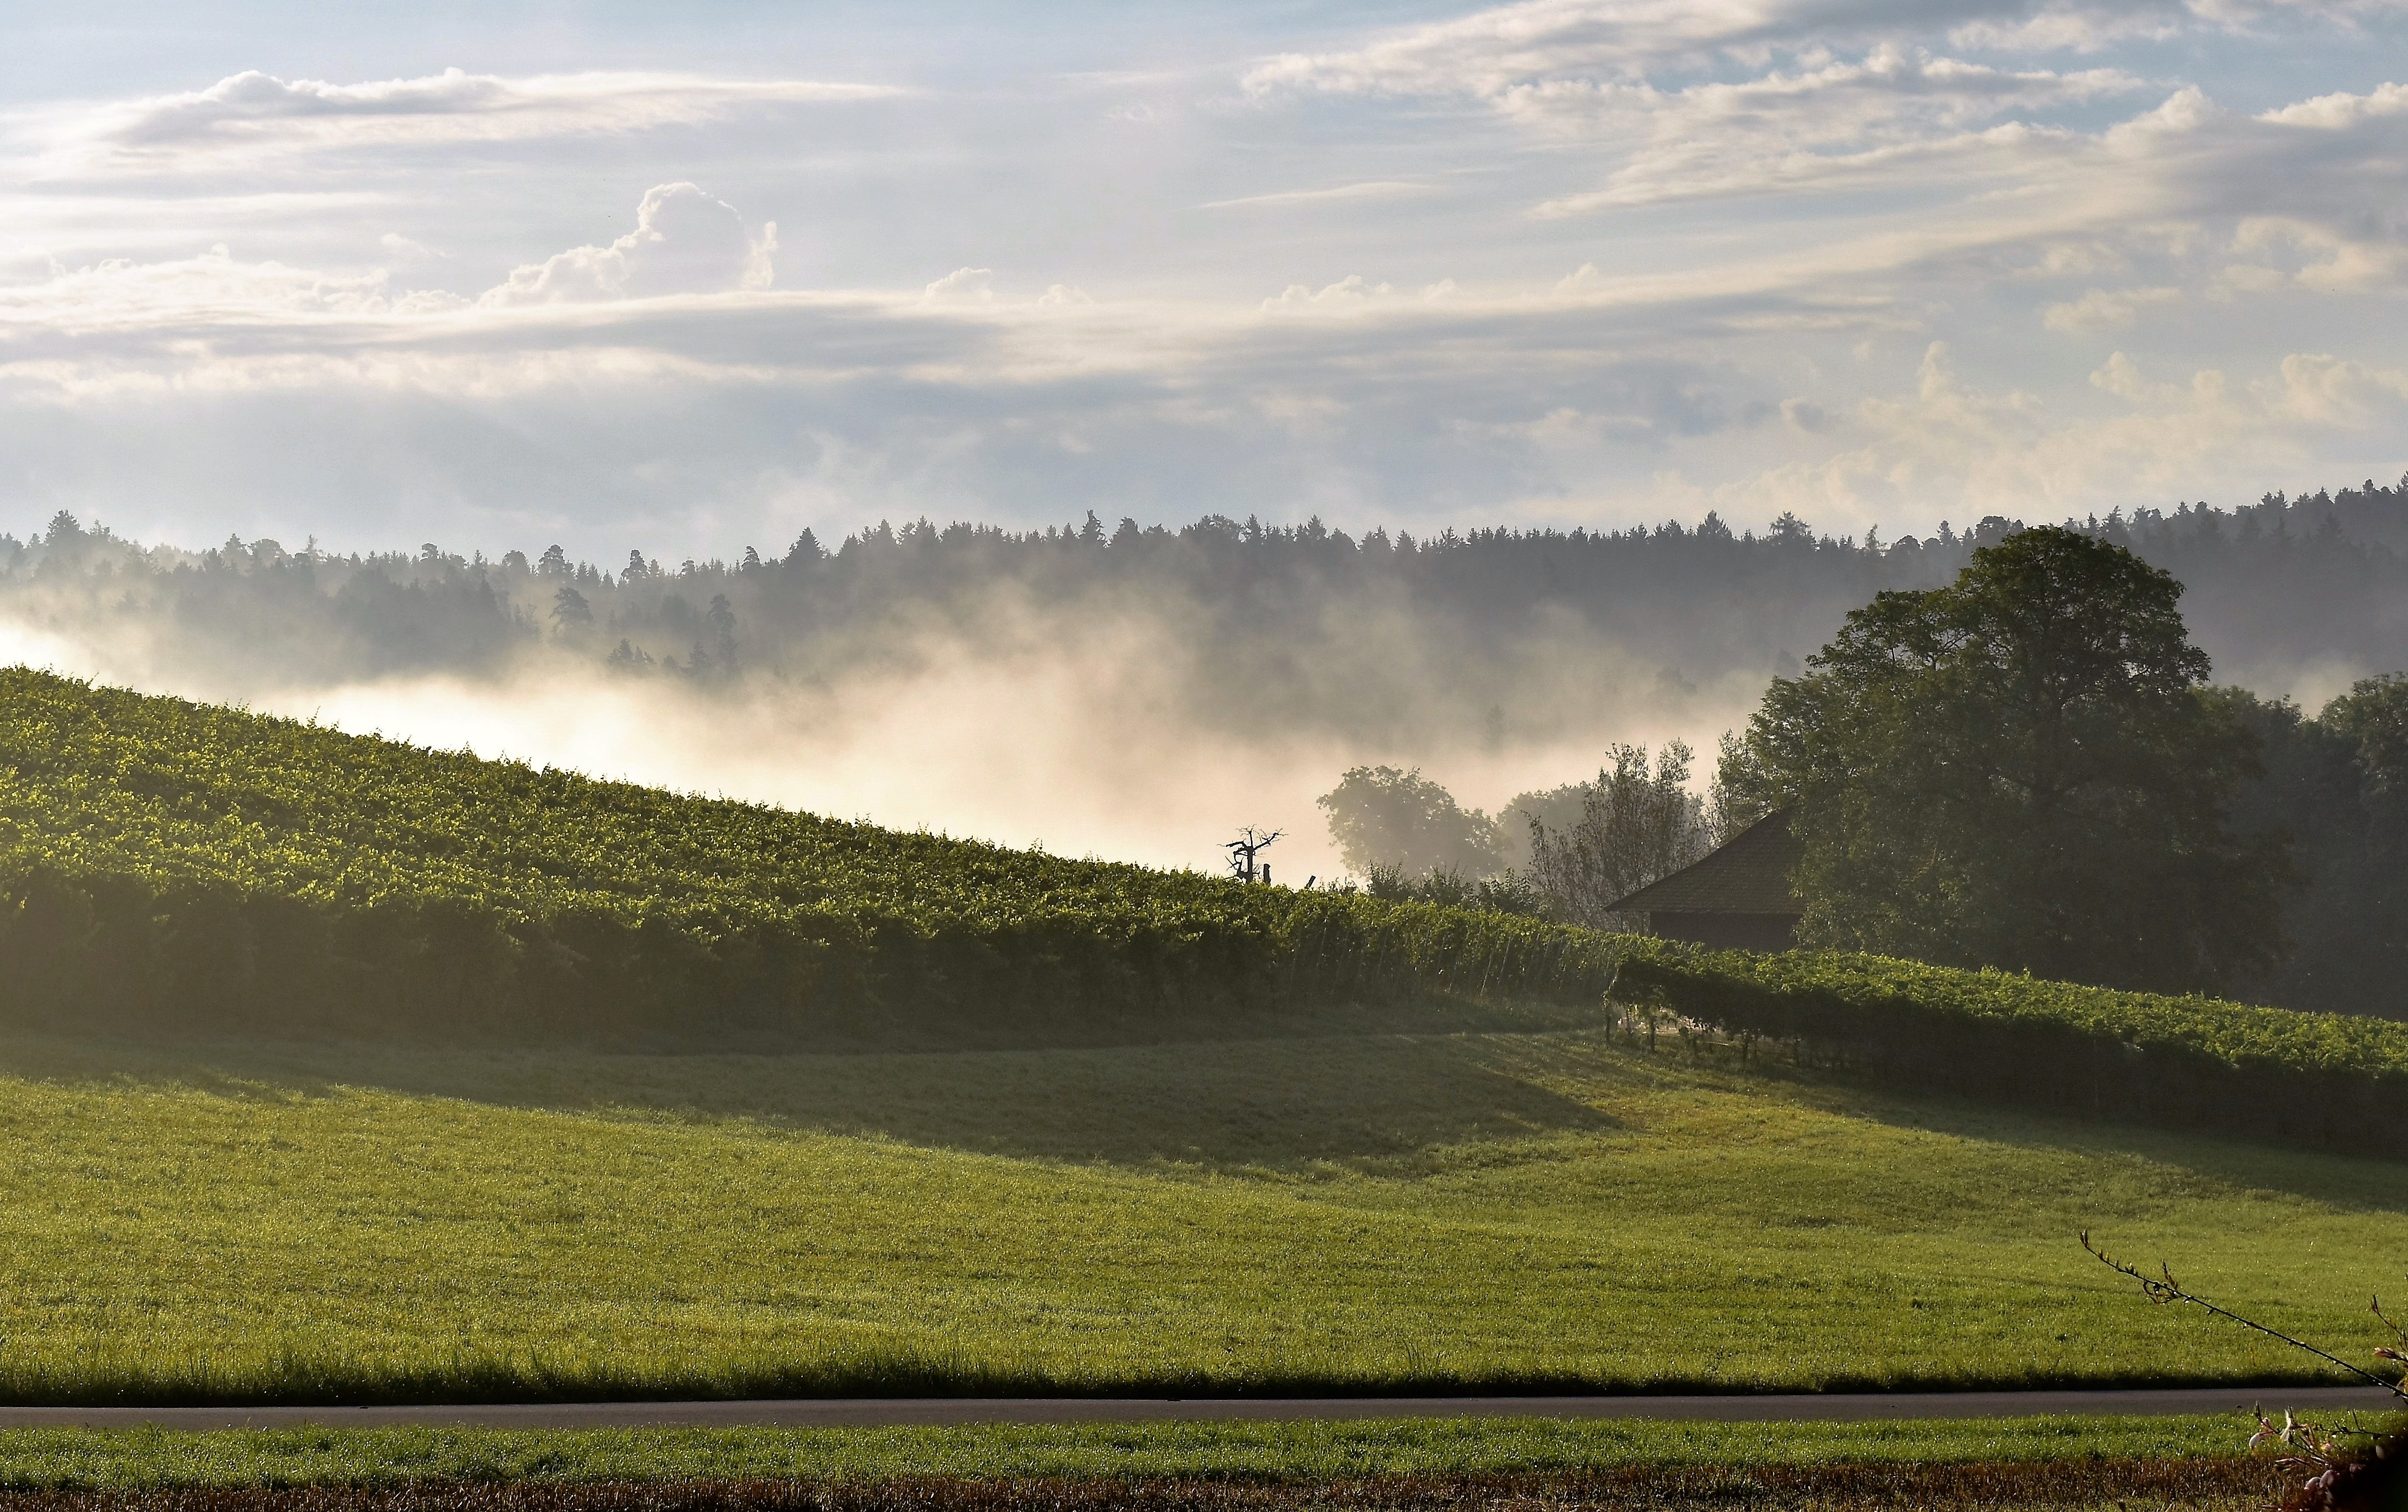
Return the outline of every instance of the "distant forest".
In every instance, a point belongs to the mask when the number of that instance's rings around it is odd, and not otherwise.
[[[1703,690],[1742,707],[1880,589],[1935,587],[2023,522],[2000,517],[1893,541],[1828,535],[1786,514],[1758,533],[1706,519],[1616,531],[1346,532],[1212,516],[1175,530],[1096,519],[1021,534],[979,524],[882,523],[828,547],[809,531],[776,552],[668,565],[638,550],[614,568],[569,559],[559,549],[462,557],[430,542],[414,552],[337,555],[262,539],[195,550],[133,543],[62,513],[29,542],[0,535],[0,613],[84,639],[97,628],[140,640],[158,677],[243,666],[294,686],[422,672],[495,673],[539,650],[625,673],[733,688],[758,678],[805,683],[939,657],[964,640],[1039,649],[1140,632],[1188,713],[1406,744],[1433,728],[1483,730],[1492,743],[1595,729],[1599,702],[1669,711]],[[2222,509],[2192,505],[2069,522],[2130,548],[2188,586],[2182,610],[2222,680],[2281,695],[2298,687],[2334,692],[2355,677],[2408,665],[2408,478]]]
[[[1757,531],[1706,519],[1616,531],[1346,532],[1212,516],[1178,529],[1085,519],[1044,531],[882,523],[829,546],[809,532],[772,553],[667,565],[638,550],[609,570],[551,549],[465,558],[430,542],[413,552],[340,555],[262,539],[193,550],[133,542],[62,513],[28,541],[0,535],[0,620],[108,648],[156,683],[182,689],[296,689],[415,674],[647,678],[731,699],[949,665],[966,656],[1082,654],[1145,670],[1147,705],[1189,726],[1326,735],[1364,749],[1407,753],[1454,743],[1595,742],[1602,763],[1619,730],[1730,727],[1881,589],[1937,587],[2024,522],[2000,517],[1892,541],[1821,534],[1789,514]],[[2264,748],[2268,775],[2248,792],[2236,821],[2289,832],[2305,882],[2285,910],[2295,956],[2249,995],[2286,1005],[2408,1015],[2408,940],[2366,921],[2408,917],[2396,758],[2370,766],[2366,739],[2317,720],[2324,701],[2358,679],[2408,670],[2408,478],[2222,509],[2189,504],[2065,523],[2128,548],[2186,584],[2180,611]],[[1553,823],[1578,818],[1582,788],[1527,795]],[[1499,856],[1530,866],[1526,816],[1515,812]]]

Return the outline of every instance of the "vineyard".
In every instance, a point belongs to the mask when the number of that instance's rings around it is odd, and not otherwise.
[[[1790,1056],[1854,1075],[2143,1121],[2386,1153],[2408,1153],[2408,1140],[2391,1115],[2408,1090],[2408,1023],[2369,1017],[2298,1012],[2207,999],[2116,991],[1994,971],[1964,971],[1870,955],[1801,951],[1772,955],[1699,951],[1660,942],[1626,941],[1614,996],[1661,1007],[1751,1045],[1785,1046]]]
[[[1610,939],[1521,919],[1061,858],[621,784],[97,686],[20,668],[0,671],[0,942],[13,966],[0,985],[0,1023],[472,1038],[655,1047],[1082,1041],[1264,1020],[1314,1006],[1595,1002],[1611,976]]]
[[[0,1026],[408,1038],[647,1048],[927,1048],[1123,1042],[1259,1032],[1341,1009],[1393,1027],[1428,1027],[1432,1006],[1460,1024],[1596,1006],[1606,992],[1842,1072],[2160,1123],[2200,1123],[2296,1142],[2389,1145],[2382,1112],[2408,1084],[2408,1024],[2102,990],[1856,955],[1710,953],[1490,912],[1293,890],[1047,855],[582,777],[12,669],[0,672],[0,942],[13,968],[0,982]]]

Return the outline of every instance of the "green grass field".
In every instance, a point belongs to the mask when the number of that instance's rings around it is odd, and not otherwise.
[[[1883,1093],[1626,1047],[1593,1030],[1516,1034],[1367,1034],[1105,1049],[837,1057],[645,1057],[239,1046],[140,1050],[57,1039],[0,1042],[0,1395],[21,1401],[295,1400],[921,1391],[1350,1391],[1539,1387],[1753,1389],[2083,1381],[2305,1379],[2308,1360],[2212,1319],[2152,1307],[2075,1247],[2080,1227],[2220,1298],[2363,1355],[2372,1340],[2364,1297],[2394,1280],[2408,1234],[2408,1168]]]
[[[312,1429],[209,1433],[22,1430],[0,1432],[0,1489],[291,1485],[391,1485],[420,1481],[570,1481],[734,1480],[779,1476],[856,1481],[901,1477],[1201,1477],[1322,1480],[1368,1476],[1491,1475],[1542,1476],[1605,1469],[1782,1465],[2029,1463],[2073,1458],[2136,1460],[2235,1456],[2246,1438],[2247,1423],[2230,1416],[2121,1419],[2058,1417],[2005,1420],[1839,1424],[1740,1424],[1489,1419],[797,1430],[638,1430],[520,1432],[446,1429]]]

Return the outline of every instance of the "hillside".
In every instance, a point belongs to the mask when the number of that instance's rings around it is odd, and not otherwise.
[[[2274,1134],[2300,1105],[2387,1096],[2408,1063],[2408,1028],[1849,958],[1716,956],[1525,920],[1079,862],[586,779],[19,672],[0,673],[0,1400],[327,1399],[821,1392],[1735,1389],[2302,1377],[2302,1356],[2146,1305],[2072,1244],[2082,1227],[2268,1320],[2355,1348],[2378,1259],[2408,1242],[2408,1171],[2392,1162],[2235,1141],[2229,1096],[2187,1107],[2134,1093],[2233,1073]],[[1959,1072],[2012,1059],[2078,1070],[2085,1095]],[[1685,1014],[1691,1033],[1630,1033],[1650,1004]]]
[[[1404,1036],[1334,1029],[1315,1037],[953,1054],[657,1057],[231,1043],[167,1051],[12,1036],[0,1054],[0,1399],[333,1399],[829,1392],[1375,1391],[2299,1379],[2309,1360],[2214,1320],[2151,1306],[2075,1246],[2082,1227],[2218,1298],[2361,1357],[2375,1343],[2365,1304],[2408,1240],[2408,1174],[2399,1164],[1991,1110],[1945,1098],[1863,1093],[1807,1073],[1609,1040],[1598,1031]]]
[[[1347,1003],[1395,1009],[1498,1001],[1594,1006],[1611,974],[1605,938],[1527,920],[1080,861],[612,783],[13,670],[0,671],[0,902],[13,969],[0,984],[0,1022],[177,1030],[408,1035],[654,1047],[1031,1043],[1141,1037]]]

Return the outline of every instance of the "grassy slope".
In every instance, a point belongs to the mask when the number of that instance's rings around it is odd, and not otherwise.
[[[0,1394],[21,1399],[500,1395],[1002,1389],[1121,1391],[1546,1385],[1770,1387],[2296,1376],[2302,1359],[2213,1321],[2149,1307],[2073,1247],[2080,1226],[2269,1319],[2363,1349],[2363,1302],[2408,1239],[2408,1167],[1881,1095],[1684,1062],[1563,1033],[1453,1036],[1364,1035],[1111,1049],[867,1057],[656,1058],[233,1048],[171,1056],[32,1039],[0,1046]]]
[[[2079,1456],[2130,1460],[2235,1455],[2245,1440],[2248,1424],[2231,1416],[2137,1419],[2069,1418],[1855,1424],[1725,1424],[1525,1419],[962,1427],[939,1429],[491,1432],[447,1429],[308,1430],[222,1433],[0,1431],[0,1488],[396,1484],[421,1480],[603,1481],[772,1476],[859,1479],[905,1476],[1327,1478],[1376,1475],[1556,1474],[1605,1467],[2037,1462]]]

